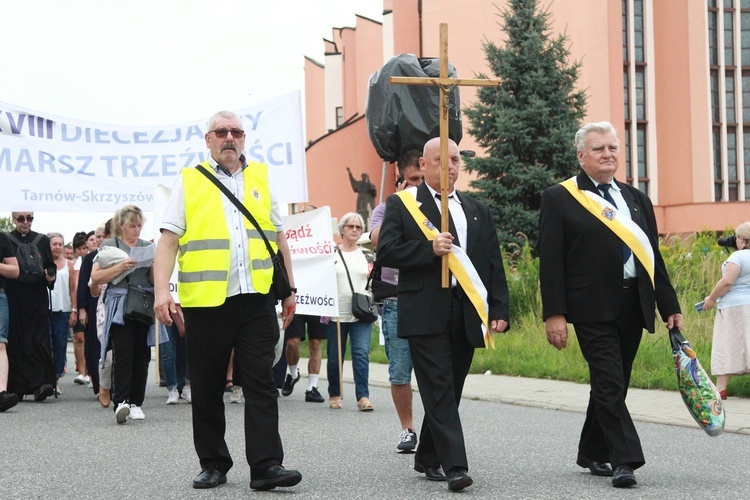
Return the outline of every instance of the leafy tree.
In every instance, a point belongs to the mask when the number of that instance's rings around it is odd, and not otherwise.
[[[10,217],[0,217],[0,232],[9,232],[15,229],[15,227],[12,223],[12,221]]]
[[[510,0],[508,8],[498,11],[503,23],[501,29],[508,36],[503,48],[489,40],[483,44],[489,66],[500,83],[499,87],[480,87],[476,103],[464,110],[470,122],[469,131],[489,156],[465,159],[467,170],[477,173],[477,179],[471,183],[478,197],[490,206],[501,244],[509,249],[524,244],[526,239],[534,248],[538,237],[538,215],[542,190],[571,176],[579,170],[573,141],[584,115],[586,100],[585,93],[575,88],[581,64],[577,62],[568,65],[567,35],[563,34],[551,38],[549,29],[550,12],[538,8],[538,0]]]

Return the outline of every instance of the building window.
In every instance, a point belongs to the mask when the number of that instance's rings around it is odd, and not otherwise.
[[[708,57],[710,81],[714,198],[715,202],[747,200],[750,193],[748,176],[750,172],[750,0],[707,0],[708,17]]]
[[[623,71],[625,118],[625,162],[627,182],[647,194],[649,189],[649,158],[647,145],[649,116],[647,97],[648,67],[646,61],[647,48],[646,39],[644,0],[622,0]]]
[[[343,108],[342,106],[337,106],[336,109],[336,127],[338,127],[342,125],[344,121]]]

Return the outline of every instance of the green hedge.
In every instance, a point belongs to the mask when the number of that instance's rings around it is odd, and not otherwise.
[[[496,349],[477,349],[471,369],[472,373],[482,373],[490,369],[495,374],[563,380],[587,383],[589,378],[588,368],[581,354],[573,328],[569,325],[568,347],[560,352],[548,344],[541,315],[541,300],[538,281],[539,263],[529,246],[504,255],[511,302],[511,331],[495,336]],[[684,336],[695,350],[703,367],[710,375],[714,311],[697,313],[693,305],[701,301],[711,290],[720,277],[721,264],[729,255],[725,249],[717,245],[715,232],[697,233],[685,240],[675,237],[660,241],[660,249],[673,284],[677,292],[685,320]],[[644,332],[640,349],[634,364],[631,387],[653,389],[676,390],[676,382],[670,344],[664,323],[658,323],[654,335]],[[750,377],[732,377],[728,390],[731,395],[750,397]],[[373,330],[370,358],[372,362],[388,363],[383,348],[379,345],[377,326]],[[301,350],[307,351],[304,343]]]

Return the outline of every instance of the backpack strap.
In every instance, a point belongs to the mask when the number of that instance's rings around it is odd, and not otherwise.
[[[17,245],[22,245],[23,243],[19,240],[10,232],[6,233],[6,236]]]
[[[18,245],[20,245],[25,244],[9,232],[5,234],[7,237]],[[30,244],[35,245],[40,241],[43,235],[42,233],[37,233],[37,235],[30,243]]]

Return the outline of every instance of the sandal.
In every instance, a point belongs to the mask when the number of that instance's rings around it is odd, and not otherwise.
[[[226,393],[230,393],[232,392],[233,384],[233,380],[231,379],[226,379],[225,392]]]
[[[342,407],[341,403],[341,399],[338,397],[331,397],[329,400],[329,408],[332,409],[341,409]]]
[[[367,397],[363,397],[358,400],[357,404],[359,411],[365,412],[369,412],[374,410],[374,407]]]

